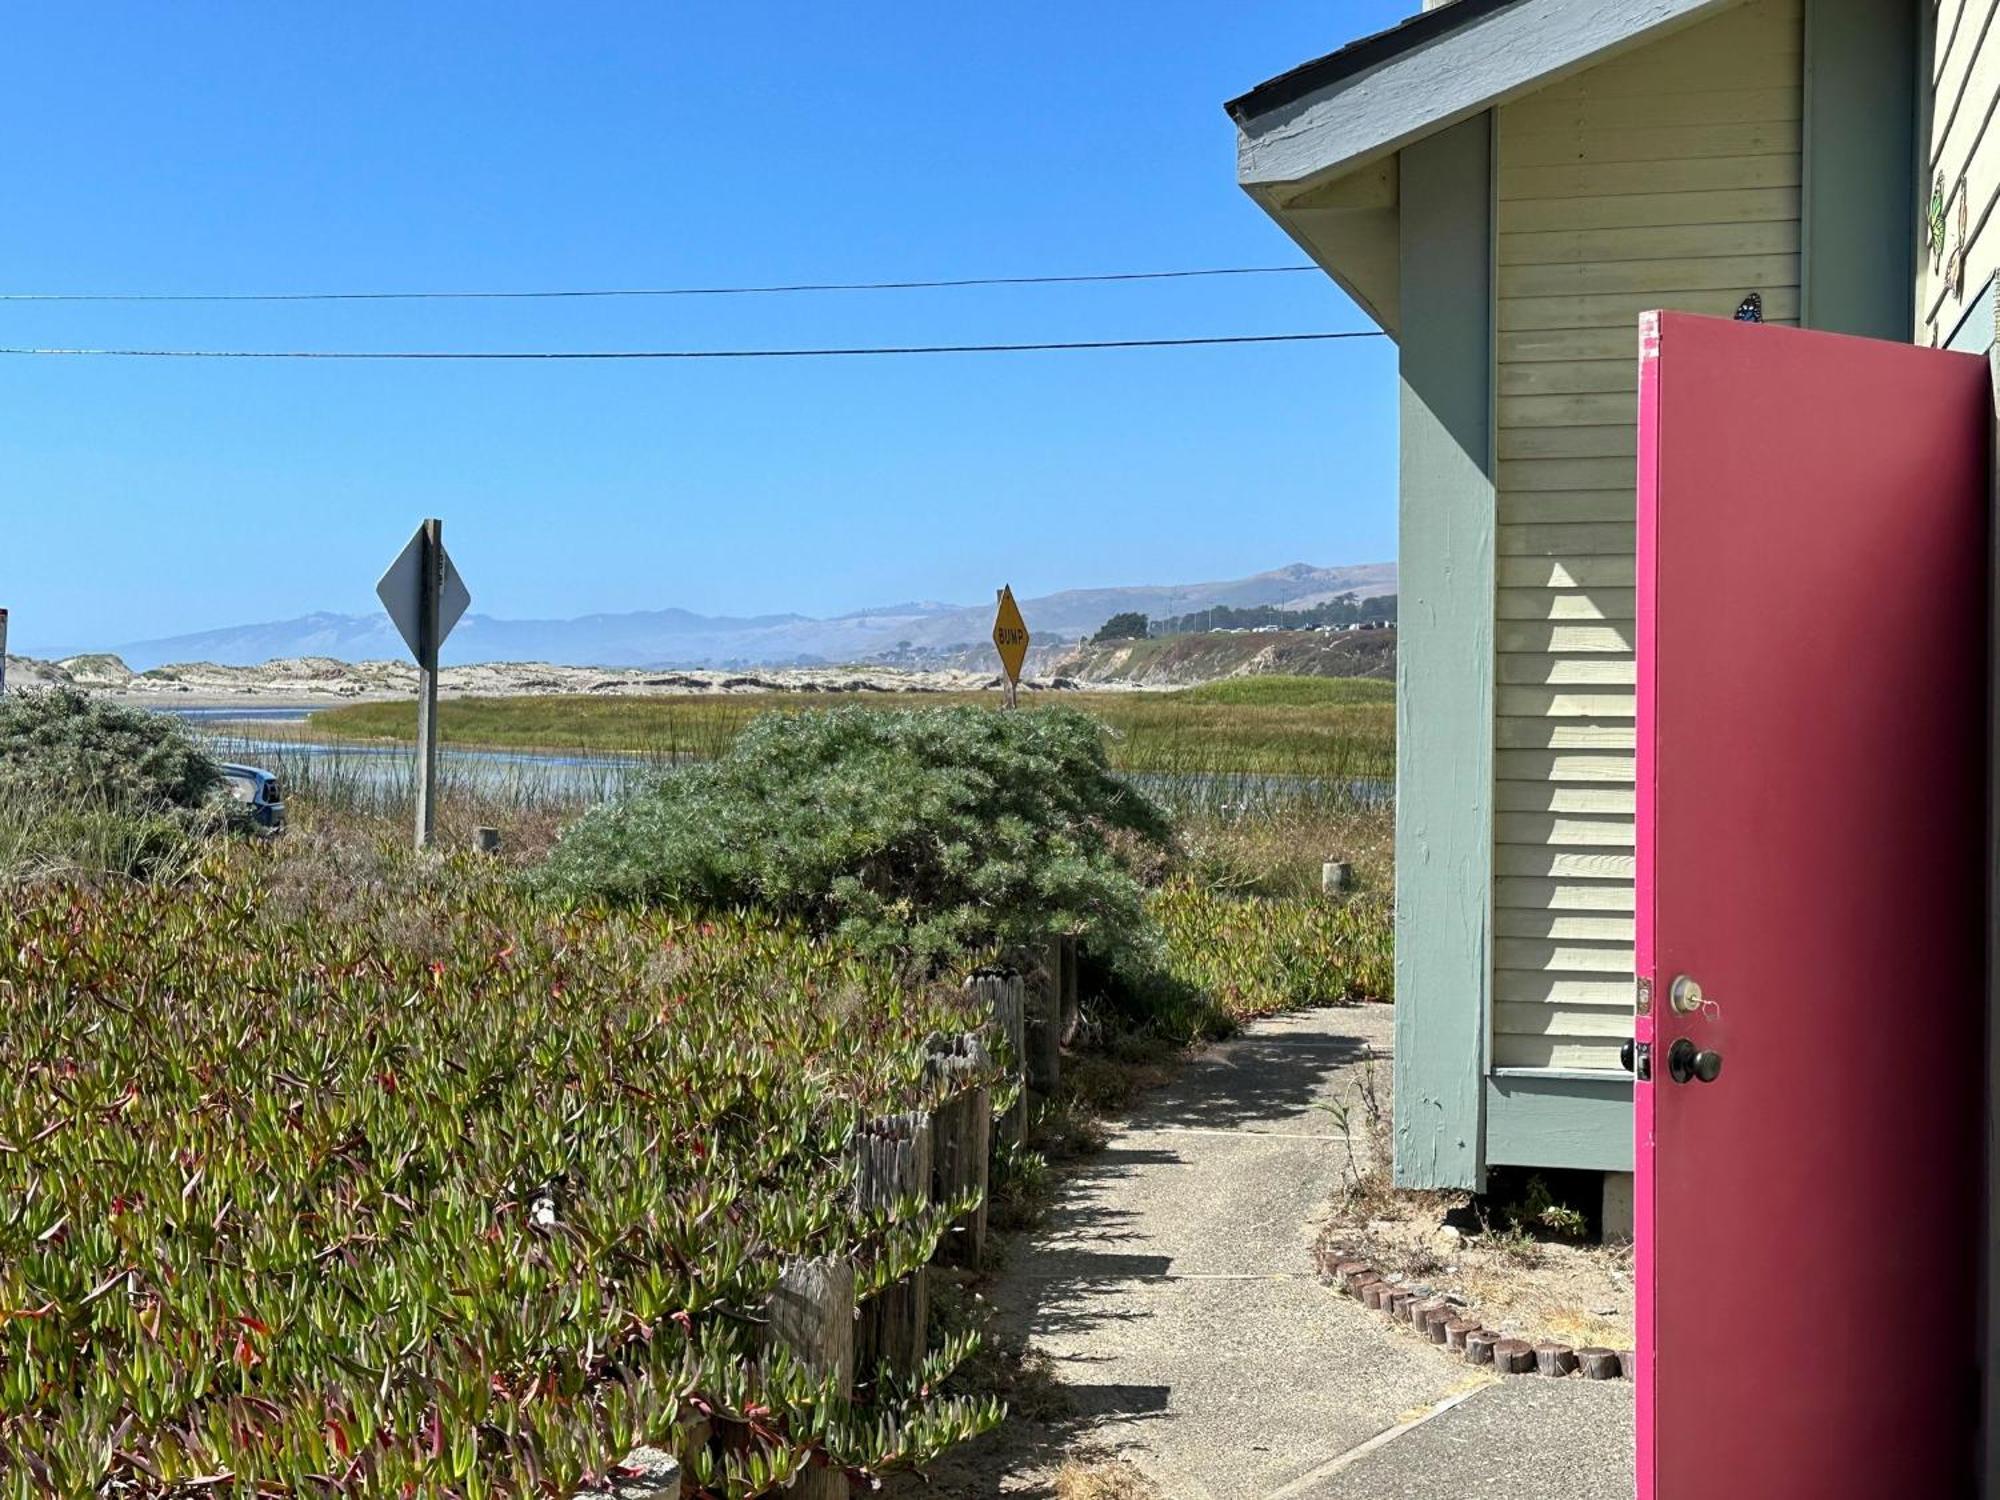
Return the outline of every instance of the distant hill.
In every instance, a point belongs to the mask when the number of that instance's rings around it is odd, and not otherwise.
[[[1081,686],[1118,684],[1154,688],[1174,688],[1226,679],[1266,676],[1393,679],[1395,674],[1396,630],[1385,628],[1341,631],[1271,630],[1184,634],[1076,647],[1070,653],[1047,664],[1048,675],[1067,678]]]
[[[881,661],[923,663],[986,645],[993,606],[910,602],[819,619],[797,614],[706,616],[680,609],[592,615],[568,620],[511,620],[470,613],[458,624],[443,653],[446,664],[534,661],[564,665],[660,669],[800,666]],[[1089,635],[1114,614],[1132,610],[1157,617],[1180,616],[1211,607],[1309,606],[1343,593],[1386,594],[1397,587],[1393,562],[1326,568],[1299,563],[1242,579],[1203,583],[1078,589],[1020,600],[1038,648]],[[319,657],[350,661],[402,659],[407,652],[385,615],[318,614],[123,644],[111,648],[134,672],[183,661],[247,667],[282,658]]]

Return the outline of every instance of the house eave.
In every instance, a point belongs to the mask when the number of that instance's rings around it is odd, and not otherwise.
[[[1470,117],[1743,0],[1601,0],[1582,8],[1570,0],[1459,0],[1394,29],[1271,80],[1227,106],[1238,127],[1238,181],[1246,188],[1317,184],[1340,176]]]
[[[1490,12],[1517,3],[1517,0],[1455,0],[1451,3],[1427,9],[1381,31],[1345,44],[1334,52],[1299,65],[1227,102],[1224,109],[1239,123],[1288,105],[1325,87],[1357,75]]]

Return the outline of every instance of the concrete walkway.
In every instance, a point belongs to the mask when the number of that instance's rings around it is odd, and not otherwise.
[[[1076,1413],[1073,1435],[1125,1458],[1153,1478],[1168,1500],[1349,1500],[1499,1494],[1561,1494],[1569,1500],[1627,1500],[1631,1495],[1632,1403],[1629,1385],[1482,1378],[1458,1359],[1393,1328],[1316,1279],[1310,1256],[1312,1225],[1338,1188],[1347,1148],[1329,1102],[1353,1098],[1367,1056],[1388,1068],[1391,1014],[1385,1007],[1321,1011],[1264,1023],[1194,1062],[1069,1179],[1044,1226],[1012,1249],[991,1296],[1005,1324],[1048,1357]]]

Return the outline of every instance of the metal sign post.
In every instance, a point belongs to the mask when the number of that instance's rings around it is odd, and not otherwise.
[[[1006,707],[1017,707],[1017,689],[1030,640],[1029,633],[1009,585],[999,589],[993,640],[1001,660],[1005,679]]]
[[[415,791],[415,845],[420,849],[430,845],[434,835],[437,756],[436,718],[438,697],[439,637],[439,605],[443,552],[440,519],[430,518],[422,524],[417,659],[419,669],[417,742],[418,775]]]
[[[4,608],[0,608],[0,699],[4,699],[6,686],[6,663],[8,620],[8,611]]]
[[[415,823],[415,845],[419,850],[430,845],[434,832],[438,743],[437,726],[439,655],[443,642],[471,602],[469,594],[443,545],[441,519],[426,519],[378,583],[377,593],[415,658],[419,670]]]

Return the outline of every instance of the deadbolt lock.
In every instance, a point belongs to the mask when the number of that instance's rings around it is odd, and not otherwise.
[[[1681,975],[1674,979],[1670,992],[1670,999],[1673,1010],[1681,1014],[1692,1014],[1701,1011],[1704,1000],[1703,991],[1698,981],[1687,975]]]

